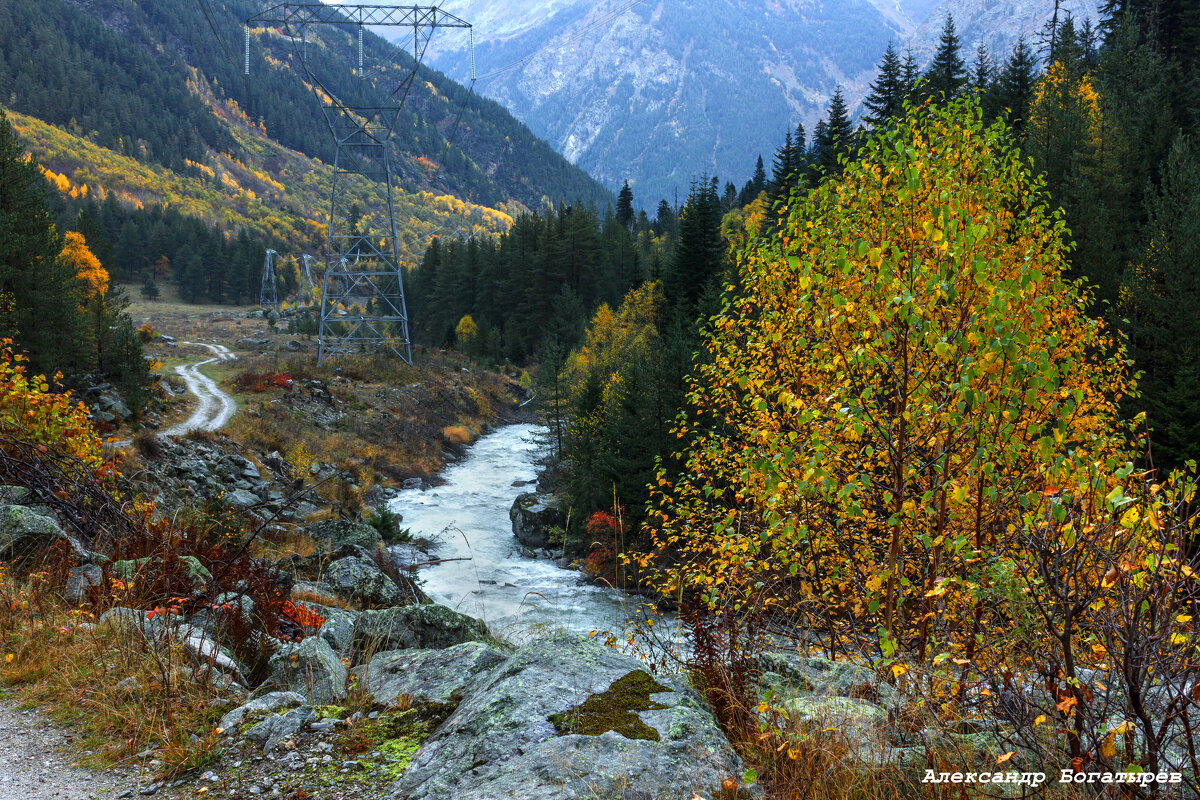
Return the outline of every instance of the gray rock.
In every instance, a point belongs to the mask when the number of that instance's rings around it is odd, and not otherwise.
[[[325,624],[318,630],[317,635],[324,639],[339,656],[348,656],[352,649],[353,642],[354,624],[359,612],[327,606],[315,606],[315,610],[325,618]]]
[[[558,543],[552,541],[551,527],[561,529],[565,526],[565,517],[554,496],[523,493],[518,496],[511,507],[509,513],[514,535],[521,544],[533,548],[542,548]]]
[[[293,691],[302,694],[314,704],[327,704],[339,702],[346,697],[347,670],[327,642],[319,636],[311,636],[299,643],[285,645],[270,658],[267,667],[267,678],[263,686],[275,689]]]
[[[402,650],[377,653],[364,671],[365,686],[373,695],[377,703],[390,704],[402,696],[409,696],[416,702],[446,702],[456,693],[460,692],[476,676],[499,665],[507,656],[483,642],[467,642],[439,650]]]
[[[55,519],[37,513],[32,509],[18,505],[0,506],[0,560],[14,560],[24,565],[29,565],[48,554],[51,547],[65,541],[73,558],[79,563],[91,561],[91,555],[74,539],[66,534]]]
[[[26,487],[13,485],[0,485],[0,504],[7,505],[21,505],[27,503],[31,498],[30,490]]]
[[[327,545],[329,549],[336,550],[345,545],[354,545],[370,551],[383,541],[379,533],[374,527],[364,523],[335,519],[317,521],[305,527],[304,532],[309,536]]]
[[[98,398],[98,404],[102,411],[108,412],[123,419],[127,419],[131,417],[132,413],[125,401],[118,393],[113,390],[109,390],[103,394]]]
[[[309,705],[304,705],[281,714],[271,716],[252,728],[245,734],[245,738],[262,746],[264,752],[271,752],[285,739],[296,734],[316,718],[315,709]]]
[[[461,614],[441,605],[430,604],[399,607],[361,613],[354,623],[354,650],[360,654],[378,653],[391,650],[414,649],[443,649],[468,641],[486,641],[488,637],[487,625],[481,620]]]
[[[783,652],[768,652],[760,655],[759,663],[764,675],[764,684],[786,693],[844,697],[864,700],[884,707],[894,707],[899,701],[899,696],[894,687],[880,681],[874,670],[851,663],[815,657],[802,657],[795,653]]]
[[[607,690],[616,682],[644,669],[640,661],[579,637],[563,635],[526,645],[506,661],[470,684],[459,707],[424,744],[392,789],[392,794],[412,800],[499,800],[553,800],[597,797],[666,798],[707,797],[719,791],[723,779],[741,776],[744,767],[699,697],[682,683],[671,679],[654,679],[668,690],[649,694],[655,710],[629,711],[648,738],[628,738],[612,729],[599,735],[561,734],[549,716],[564,713]],[[751,798],[762,794],[751,788]]]
[[[269,339],[244,338],[237,340],[236,345],[238,347],[248,349],[262,349],[267,347],[270,343]]]
[[[359,556],[351,556],[334,561],[321,577],[338,595],[369,606],[386,607],[421,601],[425,597],[410,580],[400,576],[406,583],[402,588],[373,561]]]
[[[217,726],[230,733],[245,721],[247,717],[255,714],[274,713],[282,709],[299,706],[305,704],[305,697],[295,692],[271,692],[252,700],[226,713],[219,722]]]
[[[260,498],[252,492],[245,489],[238,489],[225,493],[221,499],[228,505],[238,509],[246,509],[256,505],[260,502]]]
[[[102,569],[94,564],[84,564],[73,568],[69,571],[63,594],[66,600],[73,603],[81,603],[87,599],[88,590],[96,586],[100,586],[103,581]]]

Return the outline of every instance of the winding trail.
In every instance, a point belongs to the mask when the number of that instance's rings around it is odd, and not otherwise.
[[[189,418],[163,432],[162,436],[182,436],[196,430],[209,432],[217,430],[226,424],[236,411],[237,405],[232,397],[219,388],[216,382],[200,371],[202,365],[233,360],[237,358],[226,346],[203,343],[180,342],[179,344],[205,347],[214,353],[214,358],[175,367],[175,371],[184,381],[188,389],[198,400],[198,404]]]

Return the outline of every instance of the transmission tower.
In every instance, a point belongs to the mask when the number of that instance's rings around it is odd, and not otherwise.
[[[336,146],[327,240],[327,267],[322,288],[318,364],[333,355],[386,347],[408,363],[412,361],[394,204],[394,178],[389,140],[435,28],[471,28],[469,23],[436,7],[381,5],[325,5],[321,3],[280,3],[248,19],[245,30],[245,72],[249,75],[249,47],[251,26],[276,26],[290,38],[294,53],[319,101]],[[315,25],[348,28],[356,35],[357,76],[363,78],[363,26],[412,28],[412,69],[396,77],[385,70],[377,71],[376,88],[385,91],[390,101],[381,107],[340,99],[315,72],[306,47],[308,28]],[[362,230],[356,206],[346,195],[354,175],[387,185],[383,221],[370,230]]]
[[[260,300],[260,306],[265,308],[278,309],[277,281],[274,266],[274,257],[279,254],[271,249],[267,249],[265,257],[261,283]]]

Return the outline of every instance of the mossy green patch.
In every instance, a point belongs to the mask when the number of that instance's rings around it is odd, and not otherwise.
[[[612,683],[607,691],[588,697],[583,703],[566,712],[548,717],[560,735],[575,734],[597,736],[609,731],[614,731],[629,739],[659,741],[661,737],[657,730],[644,723],[635,712],[664,709],[668,707],[650,700],[650,694],[673,691],[657,683],[646,671],[635,670]]]
[[[421,703],[411,708],[382,714],[378,719],[359,722],[340,735],[338,744],[343,755],[354,757],[365,770],[379,769],[386,781],[394,781],[403,773],[422,744],[457,707],[457,703]]]
[[[317,720],[341,719],[347,716],[345,707],[334,705],[321,705],[314,708]]]

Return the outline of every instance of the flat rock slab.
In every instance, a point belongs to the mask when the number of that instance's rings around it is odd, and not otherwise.
[[[481,642],[469,642],[438,650],[402,650],[377,653],[366,668],[366,686],[378,703],[390,704],[403,696],[411,697],[414,702],[447,702],[476,676],[504,662],[506,658],[504,654]]]
[[[725,778],[739,778],[744,768],[701,699],[679,680],[652,678],[664,689],[647,695],[649,710],[632,712],[650,737],[631,739],[613,730],[594,735],[561,732],[550,716],[566,714],[600,696],[601,706],[613,684],[644,669],[642,662],[590,641],[565,634],[526,645],[502,663],[470,683],[458,708],[424,745],[388,795],[395,800],[563,800],[605,797],[668,798],[711,797]]]

